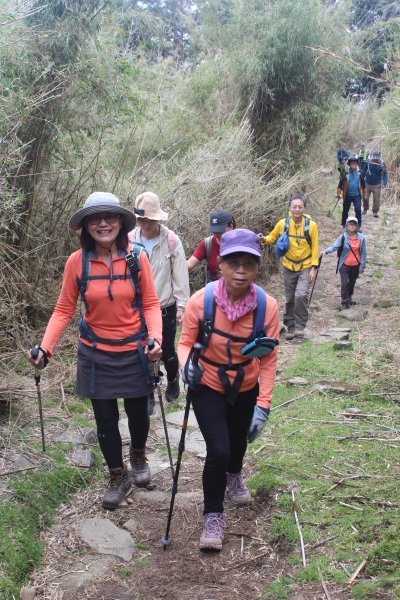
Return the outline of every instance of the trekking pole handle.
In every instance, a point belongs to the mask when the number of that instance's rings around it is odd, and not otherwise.
[[[193,365],[198,366],[199,360],[199,359],[201,352],[204,348],[204,347],[200,342],[196,342],[193,347],[194,348],[192,360],[193,361]]]
[[[147,342],[147,345],[150,352],[154,347],[155,345],[155,339],[153,338],[149,338]]]
[[[44,369],[47,365],[48,363],[48,359],[45,351],[40,346],[36,345],[30,351],[30,353],[33,359],[37,358],[40,350],[42,353],[42,357],[39,363],[35,368],[35,370],[40,370]]]

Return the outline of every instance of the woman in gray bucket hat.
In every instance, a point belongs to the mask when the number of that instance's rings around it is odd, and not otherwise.
[[[152,389],[149,360],[158,360],[161,355],[162,325],[160,307],[154,285],[151,267],[146,254],[139,245],[128,242],[128,232],[135,226],[136,216],[129,210],[121,206],[118,198],[111,193],[95,192],[89,196],[83,206],[72,215],[68,226],[75,232],[80,229],[80,249],[72,254],[66,262],[60,295],[35,358],[29,352],[29,360],[36,367],[50,358],[61,335],[74,315],[79,294],[86,310],[80,321],[78,352],[76,394],[91,399],[96,422],[99,444],[109,469],[110,485],[102,500],[103,508],[116,509],[134,484],[141,487],[150,483],[150,473],[145,454],[145,447],[149,430],[149,418],[147,408],[147,398]],[[118,427],[118,398],[123,398],[131,438],[130,453],[131,470],[129,474],[123,462],[121,438]],[[146,343],[150,338],[155,340],[154,346],[150,351]],[[130,256],[132,268],[128,266],[126,255]]]

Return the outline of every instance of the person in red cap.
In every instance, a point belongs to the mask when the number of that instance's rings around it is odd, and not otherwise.
[[[221,237],[224,232],[234,229],[235,223],[233,216],[227,211],[219,209],[211,213],[210,218],[210,228],[209,230],[212,235],[202,240],[193,253],[187,261],[187,265],[189,272],[196,268],[202,261],[206,260],[205,271],[205,284],[210,281],[216,281],[221,275],[219,271],[218,264],[219,249]]]
[[[222,234],[218,262],[221,278],[195,293],[188,302],[184,316],[181,336],[178,345],[178,354],[183,380],[189,385],[188,398],[191,402],[201,431],[206,443],[207,453],[203,475],[204,507],[204,524],[200,539],[200,548],[206,550],[221,550],[224,533],[224,498],[226,487],[231,501],[238,505],[250,503],[251,497],[242,477],[242,467],[248,441],[252,442],[262,430],[268,417],[277,367],[277,348],[279,333],[278,303],[254,282],[260,270],[260,240],[256,234],[246,229],[236,229]],[[194,345],[198,340],[203,346],[198,363],[194,358]]]

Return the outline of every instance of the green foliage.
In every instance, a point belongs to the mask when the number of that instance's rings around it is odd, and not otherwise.
[[[0,586],[1,598],[10,599],[19,594],[19,588],[24,582],[31,571],[39,562],[43,553],[43,547],[40,541],[40,531],[51,524],[57,507],[68,500],[79,489],[86,486],[93,477],[94,472],[83,472],[65,463],[64,451],[55,449],[51,451],[52,467],[45,471],[31,471],[9,482],[9,487],[14,493],[14,498],[9,501],[0,501],[0,529],[2,533],[0,540]]]

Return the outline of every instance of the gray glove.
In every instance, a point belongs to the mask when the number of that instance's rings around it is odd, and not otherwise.
[[[270,412],[269,408],[260,407],[256,405],[254,408],[253,418],[247,434],[247,439],[249,443],[253,442],[258,436],[261,432],[264,427],[265,423],[267,420]]]
[[[182,378],[183,382],[187,384],[192,388],[200,384],[201,379],[204,369],[201,364],[194,364],[193,360],[191,359],[186,362],[186,363],[183,369],[182,374]]]

